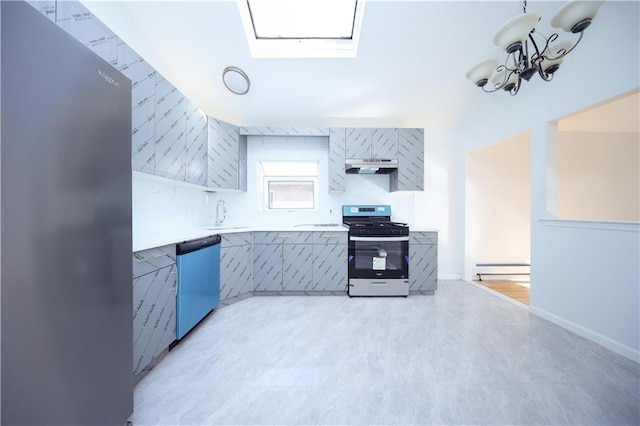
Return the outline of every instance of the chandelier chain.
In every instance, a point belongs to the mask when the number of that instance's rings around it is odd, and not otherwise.
[[[523,13],[526,13],[527,4],[527,0],[523,0]]]

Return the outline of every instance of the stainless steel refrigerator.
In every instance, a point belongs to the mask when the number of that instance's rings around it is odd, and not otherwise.
[[[1,248],[1,424],[64,425],[125,425],[133,409],[132,292],[131,233],[131,84],[128,79],[25,2],[1,1],[1,130],[0,134]]]

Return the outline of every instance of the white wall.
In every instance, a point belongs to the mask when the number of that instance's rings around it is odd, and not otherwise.
[[[621,132],[559,132],[558,137],[557,175],[558,183],[557,217],[570,219],[640,221],[640,139],[638,133]]]
[[[525,132],[468,153],[466,192],[466,279],[473,279],[476,272],[474,265],[479,262],[507,262],[530,261],[530,150],[529,133]]]
[[[424,152],[425,164],[424,191],[415,192],[415,219],[413,225],[416,230],[438,230],[438,278],[443,279],[460,279],[462,275],[462,263],[457,253],[460,246],[459,233],[465,231],[456,225],[459,210],[456,196],[458,180],[455,150],[461,136],[455,132],[444,132],[425,129],[425,147]]]
[[[606,226],[600,223],[577,223],[558,221],[541,221],[534,228],[546,249],[536,251],[534,276],[531,285],[531,311],[639,362],[638,349],[640,345],[640,289],[640,262],[639,225],[623,224],[619,226]]]
[[[617,230],[609,229],[603,224],[595,231],[597,242],[612,241],[604,251],[581,251],[578,257],[570,250],[580,247],[590,239],[591,232],[577,228],[572,232],[563,232],[557,227],[547,228],[540,220],[552,217],[555,209],[548,199],[554,199],[553,186],[548,185],[549,158],[553,158],[554,145],[548,148],[547,143],[553,143],[554,135],[548,135],[548,124],[577,111],[640,88],[638,68],[640,61],[640,3],[607,1],[603,5],[594,23],[587,31],[581,44],[568,56],[552,82],[543,82],[535,75],[514,98],[502,93],[470,95],[469,104],[477,114],[464,124],[466,129],[457,151],[457,164],[462,163],[468,152],[515,134],[529,130],[531,135],[531,312],[547,312],[546,318],[562,325],[574,324],[573,330],[633,359],[640,360],[640,348],[636,340],[626,338],[613,330],[627,330],[638,335],[638,305],[628,305],[628,310],[621,305],[624,301],[637,300],[639,282],[637,272],[640,267],[637,252],[632,249],[640,243],[638,228],[631,229],[621,244],[614,244],[621,239]],[[457,198],[462,211],[458,212],[458,226],[464,229],[465,192],[463,186],[458,185]],[[465,169],[458,167],[459,181],[465,181]],[[617,309],[625,309],[625,315],[611,316]],[[592,275],[586,265],[601,271]],[[595,67],[593,58],[598,58],[597,63],[610,65]],[[464,260],[464,249],[457,253]],[[466,246],[463,237],[460,246]],[[581,297],[574,298],[578,291]]]

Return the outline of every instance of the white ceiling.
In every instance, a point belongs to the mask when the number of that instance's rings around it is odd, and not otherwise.
[[[484,94],[465,78],[466,70],[476,62],[492,55],[503,57],[491,41],[494,33],[504,22],[521,12],[521,3],[509,1],[417,1],[367,0],[357,58],[345,59],[253,59],[250,54],[236,0],[200,1],[85,1],[85,5],[136,51],[209,115],[240,125],[396,126],[458,129],[473,113],[478,99],[488,96],[510,98],[506,93]],[[233,95],[224,88],[221,77],[222,69],[231,65],[242,68],[251,79],[251,90],[244,96]],[[530,2],[529,10],[541,14],[544,20],[537,28],[548,34],[545,27],[563,2]],[[588,51],[579,46],[571,55],[588,55]],[[583,44],[588,44],[589,34],[587,30]]]

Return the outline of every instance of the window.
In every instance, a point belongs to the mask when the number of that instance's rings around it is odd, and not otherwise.
[[[253,58],[339,58],[356,56],[364,6],[364,1],[352,0],[237,0],[243,24]]]
[[[356,0],[247,0],[255,37],[259,39],[352,39],[357,4]]]
[[[315,182],[311,181],[291,180],[293,181],[279,180],[274,180],[268,179],[267,181],[269,198],[268,203],[268,209],[314,209]]]
[[[262,177],[263,202],[265,210],[291,210],[316,209],[317,192],[318,162],[305,161],[283,162],[271,161],[264,161],[259,163],[259,173]]]

